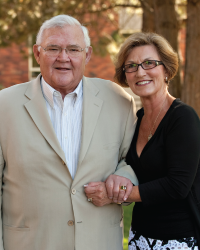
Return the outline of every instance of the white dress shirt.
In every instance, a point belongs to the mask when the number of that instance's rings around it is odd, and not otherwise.
[[[59,142],[65,154],[67,165],[73,179],[75,175],[77,168],[78,162],[81,143],[82,114],[83,91],[82,80],[74,91],[66,95],[63,102],[61,93],[57,91],[48,84],[47,84],[43,78],[42,78],[41,82],[41,86],[44,98],[45,98],[48,112],[54,129]]]

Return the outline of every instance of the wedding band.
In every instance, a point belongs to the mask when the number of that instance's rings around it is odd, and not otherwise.
[[[123,203],[118,203],[116,204],[121,205]]]
[[[120,190],[126,190],[126,186],[120,186]]]
[[[88,198],[88,202],[92,202],[92,198]]]

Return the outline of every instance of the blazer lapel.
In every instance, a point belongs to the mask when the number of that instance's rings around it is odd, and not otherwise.
[[[60,157],[62,161],[66,163],[65,155],[61,147],[57,138],[53,127],[47,110],[45,100],[42,93],[41,88],[40,81],[41,73],[36,79],[31,82],[25,94],[30,100],[30,101],[25,104],[25,107],[32,118],[34,122],[44,137],[53,149]]]
[[[103,101],[96,96],[98,94],[99,90],[94,84],[91,79],[83,77],[83,106],[82,127],[82,135],[81,142],[82,140],[81,146],[77,171],[78,173],[78,169],[82,162],[86,154],[91,140],[95,129],[100,112],[102,107]]]

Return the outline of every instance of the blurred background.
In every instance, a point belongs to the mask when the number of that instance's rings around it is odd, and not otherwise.
[[[169,92],[176,97],[193,107],[200,117],[200,12],[200,0],[109,0],[105,1],[101,0],[43,0],[39,1],[35,0],[0,0],[0,90],[13,85],[28,81],[36,77],[40,71],[39,66],[34,59],[32,52],[32,48],[39,28],[44,21],[58,14],[66,14],[71,15],[76,18],[89,29],[93,50],[92,59],[86,67],[85,76],[92,77],[96,77],[113,80],[114,72],[113,60],[120,47],[120,45],[131,33],[139,31],[152,31],[160,34],[168,40],[174,49],[179,55],[180,65],[178,74],[170,83]],[[125,232],[124,243],[128,241],[127,237],[130,224],[131,211],[132,207],[129,206],[124,209],[125,213]],[[139,98],[135,97],[136,104],[139,109],[141,105]],[[130,89],[125,89],[131,94]],[[123,249],[128,249],[127,246]]]

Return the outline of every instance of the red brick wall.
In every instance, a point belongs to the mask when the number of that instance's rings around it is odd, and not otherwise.
[[[0,85],[3,85],[4,87],[8,87],[13,85],[16,84],[28,81],[28,67],[27,50],[25,46],[23,45],[16,45],[14,44],[10,47],[4,48],[0,48]],[[21,50],[25,51],[22,54]]]
[[[114,73],[114,66],[112,61],[111,60],[109,55],[105,57],[97,56],[93,54],[91,59],[86,67],[84,75],[88,77],[96,77],[113,81]]]

